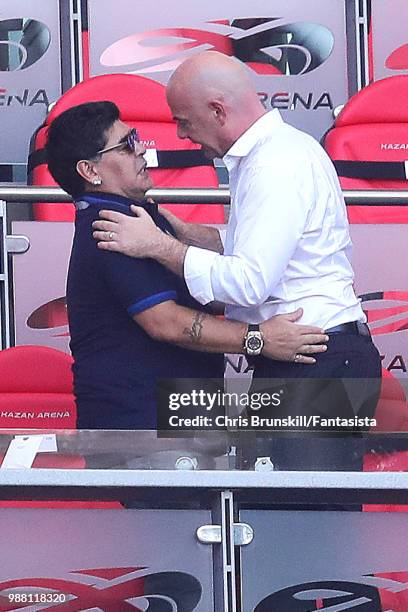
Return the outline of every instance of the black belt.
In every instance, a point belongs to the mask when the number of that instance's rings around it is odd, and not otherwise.
[[[340,333],[344,333],[364,336],[371,337],[371,334],[369,328],[366,323],[360,322],[351,322],[340,324],[325,330],[328,335]]]

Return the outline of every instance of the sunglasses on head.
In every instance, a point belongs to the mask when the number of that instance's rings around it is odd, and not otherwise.
[[[134,153],[136,150],[136,145],[140,140],[138,131],[134,128],[132,128],[125,137],[120,140],[117,144],[110,146],[101,150],[97,151],[97,155],[100,155],[118,148],[126,148],[130,151]]]

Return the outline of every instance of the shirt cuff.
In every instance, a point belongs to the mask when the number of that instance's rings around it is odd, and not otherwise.
[[[190,294],[199,302],[204,305],[214,301],[214,295],[211,283],[211,269],[215,260],[219,255],[218,253],[208,250],[190,246],[186,252],[184,263],[184,277]]]
[[[171,300],[176,301],[177,299],[177,292],[172,290],[148,296],[133,304],[127,308],[127,313],[131,316],[138,314],[163,302]]]

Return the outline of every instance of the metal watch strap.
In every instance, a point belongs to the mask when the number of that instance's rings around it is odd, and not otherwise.
[[[260,331],[260,328],[259,324],[248,324],[247,333],[250,332],[256,331],[256,332]]]

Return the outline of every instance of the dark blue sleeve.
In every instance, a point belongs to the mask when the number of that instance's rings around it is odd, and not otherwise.
[[[100,270],[104,277],[109,289],[131,316],[135,315],[160,303],[170,300],[177,300],[177,277],[152,259],[136,259],[117,253],[100,251]]]

